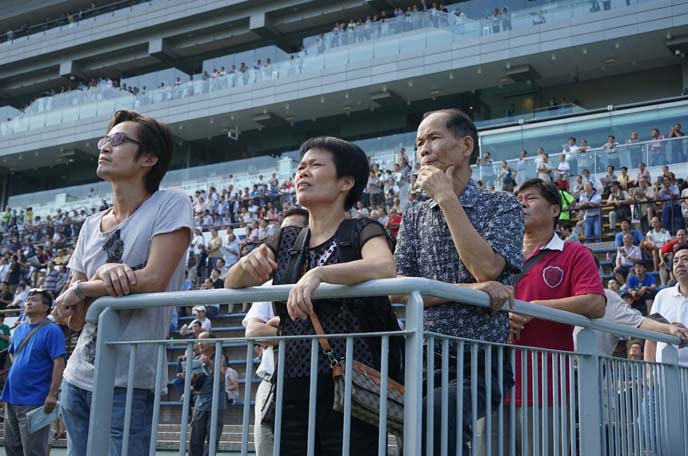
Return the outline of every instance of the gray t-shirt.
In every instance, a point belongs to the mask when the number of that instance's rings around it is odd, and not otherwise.
[[[154,236],[173,232],[181,228],[188,228],[190,243],[193,223],[192,208],[188,197],[179,191],[169,190],[159,190],[143,203],[141,207],[119,225],[108,232],[101,232],[100,228],[102,217],[108,210],[93,215],[87,218],[80,233],[76,247],[68,265],[70,269],[91,277],[99,267],[106,263],[125,263],[135,270],[144,268],[150,253],[151,242]],[[167,337],[172,311],[171,306],[151,309],[123,311],[119,313],[120,319],[120,340],[162,340]],[[88,322],[84,327],[64,372],[64,378],[73,385],[88,391],[93,391],[97,325]],[[137,365],[134,380],[134,388],[154,389],[157,358],[157,348],[153,345],[148,344],[138,346],[136,354]],[[115,386],[126,387],[129,361],[129,346],[118,346],[115,373]],[[183,281],[186,255],[182,255],[165,291],[180,291]]]

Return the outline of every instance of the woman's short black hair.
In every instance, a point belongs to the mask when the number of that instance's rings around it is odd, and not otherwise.
[[[360,198],[363,191],[366,187],[369,175],[369,166],[367,157],[361,148],[354,144],[338,138],[332,137],[315,137],[307,140],[302,144],[299,150],[299,154],[302,158],[310,149],[321,149],[329,151],[332,155],[336,170],[337,179],[347,176],[353,177],[354,181],[354,185],[349,191],[344,203],[344,209],[348,210],[353,207]]]

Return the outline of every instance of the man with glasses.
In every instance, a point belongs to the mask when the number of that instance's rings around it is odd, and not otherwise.
[[[7,403],[4,424],[4,442],[5,454],[9,456],[38,455],[48,455],[49,425],[29,434],[26,415],[33,410],[44,406],[45,413],[51,413],[56,406],[60,384],[65,364],[65,344],[62,330],[47,318],[52,306],[52,298],[50,293],[43,289],[32,289],[29,293],[25,305],[26,322],[18,326],[14,331],[8,351],[12,360],[12,365],[0,399]]]
[[[122,110],[115,113],[108,126],[108,134],[97,143],[100,151],[96,175],[112,184],[113,205],[85,220],[68,266],[72,272],[70,285],[57,300],[56,317],[76,330],[82,329],[76,348],[65,369],[62,392],[64,418],[68,433],[68,454],[75,456],[86,455],[92,392],[94,388],[97,324],[84,322],[88,303],[99,296],[123,296],[129,294],[180,290],[184,277],[185,253],[191,239],[192,213],[190,201],[185,194],[171,190],[159,190],[159,185],[167,170],[172,156],[172,136],[168,127],[152,118],[134,112]],[[133,383],[133,400],[129,454],[146,454],[149,448],[153,412],[157,351],[153,345],[136,347],[137,366]],[[128,311],[120,313],[119,340],[158,340],[167,338],[172,307]],[[116,348],[115,383],[110,441],[110,454],[121,453],[129,359],[129,345]]]

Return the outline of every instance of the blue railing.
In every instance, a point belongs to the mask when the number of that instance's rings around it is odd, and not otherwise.
[[[685,428],[688,409],[675,403],[688,389],[688,370],[678,367],[678,338],[598,320],[518,300],[513,311],[560,323],[583,327],[576,337],[577,351],[567,352],[482,342],[423,332],[423,296],[433,296],[485,308],[489,307],[489,297],[484,293],[426,279],[405,278],[373,281],[353,286],[322,285],[315,293],[316,299],[408,294],[405,329],[399,333],[376,333],[370,336],[381,337],[384,348],[393,334],[405,337],[406,355],[404,365],[405,397],[403,447],[406,454],[420,455],[425,442],[427,455],[433,453],[432,442],[435,435],[444,436],[442,448],[447,448],[448,432],[449,397],[456,379],[462,390],[464,377],[471,382],[469,418],[473,432],[468,444],[473,454],[477,454],[482,441],[487,454],[491,454],[490,434],[496,432],[499,449],[514,452],[516,442],[550,454],[682,454],[685,448]],[[102,438],[102,430],[110,428],[115,366],[115,346],[130,345],[128,397],[131,397],[137,344],[156,344],[158,349],[153,435],[150,454],[154,454],[165,368],[165,346],[174,341],[121,341],[118,336],[119,312],[128,309],[151,309],[156,307],[285,300],[292,286],[274,286],[235,290],[217,290],[151,294],[116,298],[100,298],[88,309],[87,322],[98,323],[95,377],[89,437],[89,454],[107,454],[109,441]],[[532,393],[525,392],[521,400],[534,402],[532,435],[528,430],[517,435],[514,424],[517,412],[515,389],[510,390],[510,404],[500,399],[492,409],[489,398],[485,410],[476,408],[478,357],[494,352],[500,360],[532,359],[532,381],[526,368],[523,372],[524,386],[532,382]],[[664,342],[663,363],[643,363],[611,358],[598,354],[597,338],[593,330]],[[276,456],[280,448],[284,370],[285,342],[300,335],[269,338],[229,338],[215,340],[217,353],[221,352],[223,341],[246,342],[246,385],[250,385],[253,377],[253,345],[271,338],[279,343],[274,450]],[[440,372],[441,410],[439,422],[433,422],[433,401],[428,397],[423,437],[423,382],[427,381],[428,390],[434,389],[433,376],[423,379],[423,367]],[[246,389],[244,394],[241,454],[249,452],[249,423],[251,391]],[[351,421],[351,372],[346,372],[344,419],[344,436],[348,437]],[[216,451],[218,400],[214,394],[211,422],[210,455]],[[377,453],[386,454],[386,413],[382,402]],[[328,335],[347,339],[346,361],[351,366],[353,340],[357,334]],[[181,424],[188,418],[190,380],[186,378]],[[434,357],[423,358],[424,349],[437,343],[441,348]],[[220,387],[219,356],[215,356],[214,390]],[[314,454],[314,428],[308,427],[308,454]],[[317,336],[302,336],[311,340],[311,354],[318,353]],[[457,377],[449,382],[450,358],[457,367]],[[456,410],[464,410],[463,394],[456,393]],[[466,373],[460,360],[465,353],[472,355]],[[191,341],[187,341],[187,372],[191,369]],[[185,454],[185,428],[183,424],[179,455]],[[315,377],[311,376],[309,396],[314,399],[316,392]],[[386,374],[387,352],[381,351],[383,379]],[[528,426],[528,406],[518,410]],[[130,422],[125,416],[124,441],[128,439]],[[311,356],[311,372],[317,372],[317,356]],[[554,437],[549,441],[545,425],[552,426]],[[348,438],[344,438],[343,454],[349,454]],[[311,419],[315,417],[314,400],[309,403]],[[483,415],[486,431],[481,435],[479,430]],[[490,423],[492,415],[499,419],[493,429]],[[500,364],[498,379],[502,381],[504,373]],[[456,357],[449,356],[457,345]],[[552,379],[546,378],[551,365]],[[545,367],[541,377],[538,364]],[[551,409],[554,419],[546,417]]]

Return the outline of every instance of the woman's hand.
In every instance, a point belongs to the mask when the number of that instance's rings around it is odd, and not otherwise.
[[[313,307],[311,297],[321,282],[322,280],[321,267],[317,267],[306,272],[291,290],[289,296],[287,303],[287,307],[288,313],[292,320],[301,319],[306,319],[313,311]]]
[[[118,297],[127,295],[131,293],[131,288],[136,285],[136,279],[134,271],[132,268],[125,264],[115,263],[106,263],[97,269],[94,278],[103,280],[107,291],[111,296]]]
[[[258,283],[263,283],[271,278],[273,270],[277,269],[277,264],[273,258],[273,254],[267,246],[263,244],[253,250],[247,255],[240,259],[239,264],[242,270],[248,274]]]

